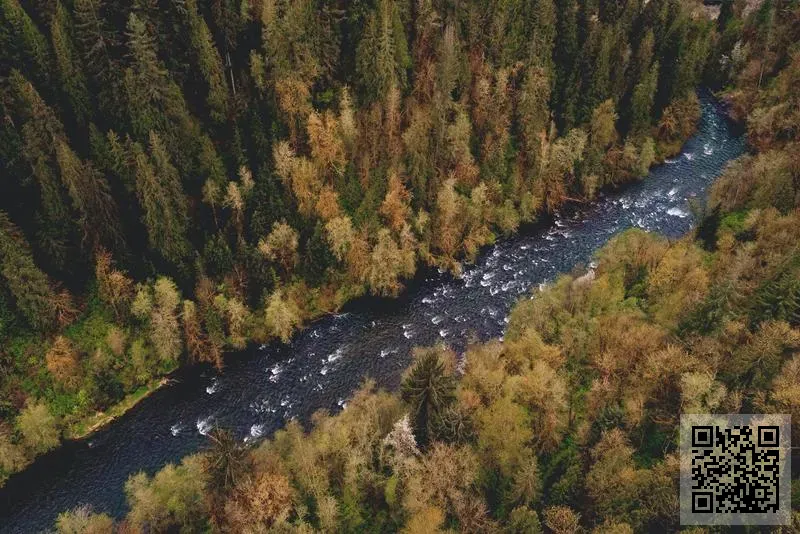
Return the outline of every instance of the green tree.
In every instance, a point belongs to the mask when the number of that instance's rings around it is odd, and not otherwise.
[[[437,419],[454,400],[455,381],[446,367],[439,350],[435,348],[421,351],[416,357],[415,361],[401,385],[402,398],[410,406],[415,438],[421,447],[425,447],[434,438]]]
[[[81,506],[70,511],[62,512],[58,517],[56,521],[56,529],[59,534],[113,534],[114,530],[114,522],[112,518],[106,514],[102,513],[98,514],[92,512],[88,506]]]
[[[226,112],[228,96],[228,91],[222,59],[215,45],[210,31],[203,17],[199,11],[196,0],[187,0],[185,7],[185,14],[189,28],[190,40],[196,62],[208,85],[207,103],[210,109],[211,116],[214,121],[221,122],[226,118]]]
[[[179,466],[169,464],[160,470],[151,478],[142,472],[130,477],[125,484],[125,492],[130,510],[127,519],[133,528],[159,532],[164,532],[174,529],[189,532],[205,530],[208,516],[204,493],[206,478],[203,459],[197,456],[184,458]]]
[[[396,0],[379,0],[373,12],[367,17],[366,26],[361,40],[356,51],[356,71],[363,88],[363,93],[368,101],[385,98],[391,88],[404,89],[406,84],[406,70],[410,67],[411,63],[401,10],[402,3]]]
[[[591,145],[595,148],[605,150],[609,145],[615,141],[617,136],[616,123],[618,117],[612,100],[606,100],[597,106],[592,113],[590,125],[590,131]]]
[[[104,16],[105,7],[104,0],[74,0],[73,4],[75,20],[75,36],[86,70],[89,75],[101,108],[104,113],[115,119],[123,115],[125,111],[123,105],[124,101],[121,95],[121,80],[115,47],[118,37]]]
[[[265,311],[265,323],[268,330],[271,334],[281,339],[284,343],[288,343],[295,330],[301,323],[300,312],[295,302],[289,297],[285,296],[283,291],[279,290],[272,293],[267,301]]]
[[[72,110],[79,122],[85,123],[90,118],[92,112],[91,107],[92,103],[87,86],[87,82],[80,59],[74,45],[73,36],[73,25],[69,11],[62,3],[58,1],[55,14],[51,22],[51,37],[60,84],[69,99]]]
[[[50,82],[51,68],[51,52],[46,39],[33,21],[18,0],[0,0],[0,24],[2,28],[0,32],[0,43],[6,54],[8,59],[15,59],[15,66],[20,69],[25,68],[38,82],[45,83]]]
[[[172,364],[178,360],[183,348],[181,340],[178,318],[178,307],[181,301],[179,292],[174,282],[165,277],[159,277],[153,287],[153,304],[150,316],[150,338],[156,353],[162,361]]]
[[[42,243],[42,247],[47,251],[55,264],[61,266],[65,260],[65,252],[73,225],[69,219],[69,212],[60,183],[55,159],[54,146],[57,140],[64,139],[65,134],[61,123],[33,86],[17,71],[12,71],[9,80],[13,95],[16,99],[18,112],[22,120],[22,137],[24,144],[23,156],[29,165],[38,187],[41,200],[41,223],[51,238],[52,244]]]
[[[152,248],[162,254],[165,259],[177,265],[182,264],[189,250],[189,244],[186,236],[188,224],[186,202],[177,171],[171,163],[169,155],[158,134],[150,132],[150,151],[152,159],[134,142],[132,156],[135,166],[137,195],[143,211],[143,221],[147,229],[150,244]]]
[[[14,299],[17,308],[31,326],[40,331],[47,331],[56,325],[56,311],[53,306],[55,295],[47,275],[36,266],[28,244],[23,235],[5,213],[0,212],[0,273],[5,280],[6,285]]]
[[[577,118],[579,124],[590,121],[594,108],[610,96],[612,87],[611,82],[611,59],[612,48],[615,44],[615,38],[612,28],[603,26],[595,27],[584,46],[584,56],[582,60],[583,82]]]
[[[654,100],[658,86],[659,70],[659,63],[657,62],[652,65],[647,73],[635,87],[634,87],[630,110],[630,132],[635,135],[645,133],[651,125]]]
[[[556,0],[557,23],[556,40],[554,51],[554,60],[556,72],[554,88],[553,106],[558,127],[560,131],[567,131],[575,125],[575,104],[580,93],[580,86],[578,74],[579,67],[578,60],[579,44],[578,23],[578,4],[576,0]]]
[[[27,448],[36,454],[43,453],[56,447],[60,442],[60,431],[58,427],[58,421],[50,412],[46,404],[41,401],[30,400],[17,418],[17,425]]]
[[[60,172],[62,182],[71,197],[73,206],[80,215],[79,224],[83,231],[84,237],[90,244],[92,249],[102,246],[116,249],[121,243],[122,237],[117,207],[105,177],[88,161],[81,161],[64,140],[55,140],[56,159]]]

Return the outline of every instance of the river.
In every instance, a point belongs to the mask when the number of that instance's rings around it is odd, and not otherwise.
[[[459,278],[432,270],[419,275],[398,300],[362,298],[345,307],[342,313],[314,321],[287,346],[269,345],[229,357],[222,375],[206,367],[193,367],[175,374],[176,382],[157,391],[119,419],[86,440],[71,442],[38,460],[27,470],[11,478],[0,492],[0,532],[37,532],[51,527],[58,513],[84,503],[118,517],[125,513],[124,482],[132,474],[142,470],[149,473],[205,446],[207,432],[214,424],[230,428],[244,441],[270,435],[290,418],[304,419],[320,408],[338,411],[367,376],[385,388],[396,388],[409,361],[412,346],[444,342],[461,351],[470,338],[485,339],[502,336],[510,308],[523,294],[580,264],[589,264],[595,251],[616,233],[635,226],[676,238],[690,230],[694,222],[688,203],[693,198],[701,198],[728,161],[741,155],[745,142],[728,122],[722,109],[708,95],[701,95],[702,115],[697,134],[686,143],[679,155],[652,169],[647,179],[601,197],[595,203],[556,214],[552,225],[530,228],[485,250],[474,265],[467,265]]]

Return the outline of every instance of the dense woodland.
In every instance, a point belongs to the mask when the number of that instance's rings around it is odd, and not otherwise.
[[[28,0],[0,0],[0,419],[0,481],[67,436],[80,435],[114,409],[133,402],[181,363],[201,361],[223,366],[223,353],[274,338],[285,341],[306,321],[365,293],[394,296],[421,263],[456,270],[483,246],[569,201],[589,200],[601,189],[643,176],[652,163],[676,151],[693,129],[700,110],[693,89],[701,82],[721,87],[741,75],[764,86],[786,60],[785,36],[772,28],[793,2],[770,2],[744,22],[741,5],[726,8],[717,22],[697,3],[680,0],[504,0],[500,2],[271,0]],[[761,120],[786,121],[785,109]],[[741,97],[745,114],[751,105],[749,92]]]
[[[677,421],[680,413],[788,413],[800,418],[800,194],[800,91],[800,3],[768,0],[760,4],[723,4],[708,46],[711,54],[703,75],[723,89],[735,115],[745,121],[751,153],[730,165],[712,189],[697,232],[676,242],[635,230],[617,236],[598,253],[596,272],[569,274],[515,306],[505,339],[470,347],[462,370],[447,347],[419,348],[398,394],[383,393],[367,382],[339,415],[317,414],[308,433],[296,421],[255,447],[245,448],[223,430],[213,432],[209,450],[164,468],[153,477],[138,473],[125,486],[131,511],[122,523],[82,508],[60,516],[58,532],[220,531],[225,532],[491,532],[614,533],[678,531]],[[557,122],[569,129],[570,112],[560,106],[558,74],[551,97]],[[501,62],[502,55],[487,45],[482,59]],[[800,514],[795,511],[794,524],[774,531],[800,532]],[[797,508],[800,482],[794,480],[793,502]],[[796,424],[792,441],[800,442]]]

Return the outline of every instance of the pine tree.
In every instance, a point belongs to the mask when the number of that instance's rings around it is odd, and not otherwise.
[[[65,268],[75,226],[71,219],[68,205],[61,185],[54,153],[54,147],[56,140],[64,138],[63,126],[33,86],[17,71],[12,71],[9,80],[22,124],[23,155],[30,167],[32,175],[35,179],[42,206],[37,211],[37,247],[46,252],[48,260],[58,268]]]
[[[630,132],[635,135],[643,133],[647,131],[651,125],[654,100],[656,94],[659,74],[659,63],[655,62],[650,68],[648,72],[634,88],[633,93],[630,110]]]
[[[15,67],[30,73],[37,82],[44,84],[49,83],[51,75],[51,52],[45,37],[40,31],[18,0],[0,0],[0,26],[6,31],[0,31],[0,44],[4,51],[8,51],[10,57],[15,59]]]
[[[86,70],[90,77],[94,90],[98,96],[98,102],[102,111],[110,117],[116,119],[124,114],[124,101],[121,95],[121,78],[118,73],[119,68],[115,53],[117,37],[104,16],[104,0],[74,0],[75,35]]]
[[[91,115],[91,100],[87,87],[87,82],[82,65],[73,43],[73,27],[70,15],[66,7],[58,1],[55,14],[51,22],[51,37],[60,84],[69,99],[72,110],[79,122],[85,123]]]
[[[187,0],[184,8],[189,28],[191,45],[193,49],[196,62],[209,87],[207,101],[212,119],[217,122],[221,122],[225,119],[228,99],[228,91],[222,59],[215,45],[209,28],[199,10],[195,0]]]
[[[127,41],[131,63],[125,74],[125,85],[128,96],[132,127],[138,138],[146,136],[153,130],[164,130],[163,108],[159,109],[170,97],[168,73],[158,58],[155,40],[148,30],[146,23],[135,14],[131,12],[127,25]]]
[[[194,118],[190,115],[182,92],[158,57],[157,43],[146,23],[132,12],[127,21],[127,38],[129,66],[125,71],[124,80],[127,108],[133,133],[137,139],[148,139],[152,130],[159,133],[174,165],[186,176],[191,176],[200,170],[220,181],[219,172],[212,169],[217,163],[216,152]]]
[[[583,77],[583,85],[585,89],[581,91],[580,105],[578,106],[577,123],[583,123],[588,122],[595,107],[611,95],[611,57],[613,42],[613,32],[612,28],[595,26],[584,48],[585,52],[582,63]]]
[[[521,134],[521,153],[524,158],[528,175],[532,178],[537,172],[543,148],[543,143],[546,139],[550,124],[550,111],[549,106],[551,82],[543,68],[528,68],[518,94],[517,111]]]
[[[531,18],[530,39],[528,44],[529,50],[528,68],[536,67],[543,68],[547,74],[552,75],[553,69],[553,53],[556,40],[556,24],[557,20],[556,5],[554,0],[536,0],[534,10],[535,16]]]
[[[406,84],[406,71],[411,64],[405,32],[401,18],[400,5],[396,0],[379,0],[375,10],[369,15],[363,35],[356,52],[357,75],[363,86],[363,92],[367,101],[382,99],[393,88],[403,89]]]
[[[565,131],[571,128],[575,122],[575,103],[579,94],[580,88],[578,73],[578,55],[579,47],[578,24],[578,8],[576,0],[556,0],[557,23],[556,42],[554,50],[554,61],[556,71],[553,104],[557,124],[560,131]]]
[[[401,386],[403,400],[410,405],[414,429],[414,434],[420,447],[425,447],[433,437],[437,417],[443,412],[454,399],[455,381],[447,370],[437,349],[431,349],[422,352],[417,358]]]
[[[56,156],[62,182],[71,197],[74,208],[80,214],[79,225],[83,228],[84,238],[91,250],[101,246],[113,249],[121,245],[122,239],[116,204],[112,197],[105,177],[88,162],[81,161],[64,140],[57,140],[55,144]]]
[[[0,212],[0,274],[5,280],[6,286],[14,298],[17,310],[24,316],[32,327],[40,331],[47,331],[55,327],[57,317],[54,303],[56,299],[51,283],[46,274],[37,267],[33,259],[30,249],[22,233],[11,221],[5,213]]]
[[[176,169],[172,166],[169,156],[158,134],[150,132],[150,150],[151,160],[138,144],[133,145],[132,157],[136,171],[136,190],[143,213],[143,221],[147,229],[151,247],[169,261],[177,265],[182,264],[189,250],[189,244],[187,240],[187,230],[188,224],[186,202]]]

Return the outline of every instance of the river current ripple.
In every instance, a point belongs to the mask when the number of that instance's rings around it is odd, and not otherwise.
[[[511,305],[526,293],[581,264],[589,264],[595,251],[617,233],[635,226],[676,238],[690,230],[695,222],[688,203],[694,198],[700,199],[728,161],[741,155],[745,144],[725,118],[724,111],[708,95],[701,95],[702,115],[697,134],[686,143],[679,155],[652,169],[647,179],[600,198],[595,203],[555,215],[552,226],[531,228],[484,251],[475,264],[466,266],[460,278],[430,270],[417,277],[398,300],[362,298],[345,307],[343,313],[316,320],[287,346],[268,345],[230,357],[222,375],[202,366],[177,372],[174,384],[160,389],[114,423],[87,439],[70,443],[36,461],[29,469],[11,478],[0,492],[0,532],[36,532],[50,528],[59,512],[83,504],[119,517],[126,512],[123,484],[133,472],[151,472],[207,445],[204,435],[216,424],[232,429],[240,439],[249,441],[270,435],[292,418],[306,419],[317,409],[339,410],[367,376],[386,388],[397,388],[403,370],[409,365],[411,347],[443,342],[461,351],[469,340],[503,336]]]

